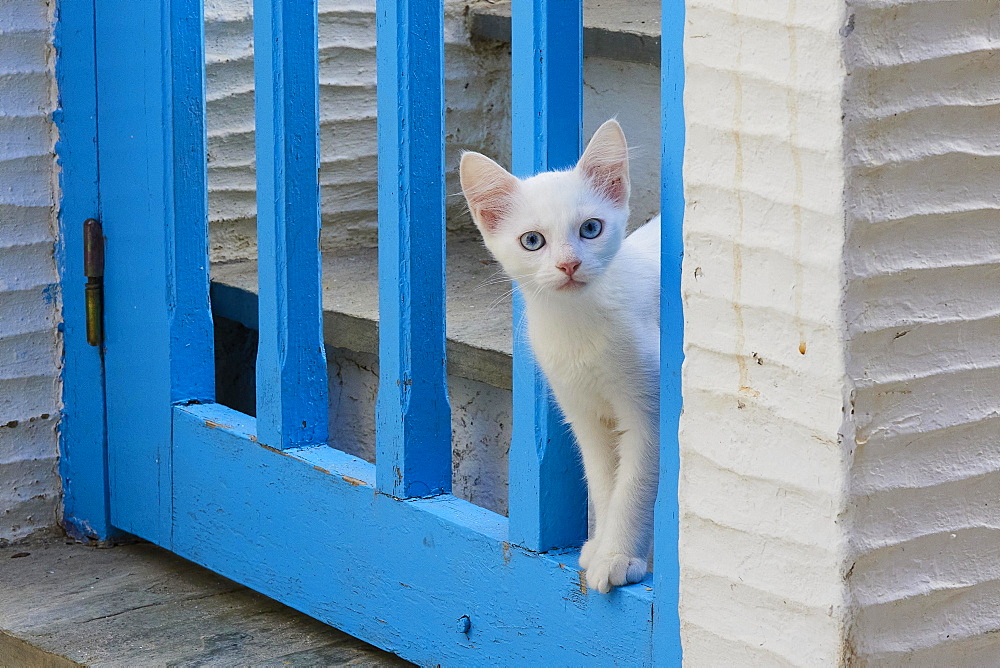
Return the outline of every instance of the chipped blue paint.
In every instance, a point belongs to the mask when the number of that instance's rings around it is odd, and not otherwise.
[[[683,248],[683,219],[685,206],[682,169],[685,139],[685,125],[683,109],[684,66],[683,57],[683,40],[685,13],[684,0],[662,0],[661,72],[661,227],[662,231],[661,262],[661,395],[660,421],[661,447],[659,485],[655,513],[655,597],[654,648],[657,665],[682,665],[682,652],[678,606],[679,600],[680,570],[678,554],[679,528],[678,483],[680,466],[678,432],[683,403],[681,377],[683,358],[684,319],[681,292]]]
[[[259,311],[259,342],[256,373],[258,437],[276,449],[326,442],[328,435],[328,397],[326,359],[322,335],[319,182],[317,0],[256,0],[254,4],[255,81]]]
[[[512,541],[535,551],[581,545],[587,536],[587,500],[581,461],[543,376],[534,361],[525,331],[523,300],[518,292],[514,300],[513,432],[510,453],[509,511]],[[522,178],[542,171],[572,167],[580,156],[582,123],[582,0],[514,0],[512,7],[512,73],[513,173]]]
[[[376,5],[377,16],[379,183],[379,245],[380,380],[376,411],[378,490],[399,498],[439,494],[451,490],[451,441],[450,410],[446,381],[445,332],[445,266],[443,148],[443,9],[441,3],[418,0],[379,0]]]

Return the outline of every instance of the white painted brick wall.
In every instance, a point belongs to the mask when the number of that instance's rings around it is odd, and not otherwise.
[[[1000,433],[1000,7],[995,0],[957,0],[953,2],[849,0],[854,29],[844,40],[849,77],[845,93],[845,131],[848,175],[845,314],[847,326],[849,374],[856,387],[853,459],[850,471],[851,568],[849,582],[854,619],[849,640],[859,662],[869,665],[986,666],[1000,662]]]
[[[683,282],[687,326],[682,427],[681,539],[683,636],[688,666],[833,665],[841,652],[846,626],[843,585],[845,538],[838,519],[843,510],[846,482],[845,455],[840,443],[846,387],[842,325],[843,167],[840,112],[844,72],[838,32],[845,17],[844,6],[819,0],[765,3],[747,0],[693,0],[687,3],[685,112],[687,116],[685,258]]]
[[[682,619],[687,665],[929,665],[997,665],[1000,601],[1000,309],[996,294],[1000,275],[1000,10],[994,0],[876,0],[818,1],[690,0],[686,33],[688,145],[684,291],[688,322],[682,429]]]
[[[60,341],[57,329],[57,279],[54,258],[55,195],[54,128],[51,118],[55,97],[51,3],[40,0],[17,0],[0,4],[0,541],[17,539],[56,523],[60,486],[56,469],[59,392]]]

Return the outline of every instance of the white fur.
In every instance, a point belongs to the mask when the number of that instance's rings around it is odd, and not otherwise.
[[[628,164],[624,135],[615,121],[608,121],[598,130],[576,168],[518,180],[486,157],[470,152],[463,156],[461,171],[463,190],[486,245],[510,276],[518,282],[525,299],[529,336],[534,352],[573,431],[581,451],[596,525],[579,558],[589,587],[606,593],[616,586],[640,581],[645,576],[658,471],[659,289],[659,216],[625,238],[628,215]],[[580,237],[580,225],[592,217],[604,222],[604,230],[595,240]],[[521,235],[529,231],[541,232],[547,243],[539,250],[527,251],[520,244]],[[567,285],[567,274],[557,266],[581,262],[572,277],[579,285]]]

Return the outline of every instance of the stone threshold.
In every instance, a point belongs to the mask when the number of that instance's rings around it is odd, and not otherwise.
[[[479,240],[448,239],[447,248],[446,306],[447,310],[447,353],[449,374],[482,382],[503,389],[511,389],[511,302],[509,296],[510,282],[504,279],[499,266]],[[324,338],[328,346],[378,355],[378,315],[377,248],[336,248],[323,252],[322,287]],[[235,321],[250,329],[257,330],[257,268],[255,260],[213,264],[211,271],[211,293],[213,314]]]
[[[584,56],[656,65],[660,64],[661,36],[661,21],[660,2],[653,0],[584,0]],[[469,32],[475,38],[511,43],[511,0],[498,0],[476,3],[469,8]]]
[[[63,668],[74,666],[339,666],[398,667],[413,665],[151,544],[138,543],[108,548],[91,547],[54,534],[26,542],[0,546],[0,666]]]

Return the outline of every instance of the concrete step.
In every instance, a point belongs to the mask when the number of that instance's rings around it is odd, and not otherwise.
[[[655,65],[660,64],[661,34],[660,2],[654,0],[584,0],[584,56]],[[511,0],[499,0],[495,2],[476,3],[469,8],[469,29],[473,37],[510,43],[511,39]]]
[[[511,386],[511,321],[510,282],[503,276],[499,266],[478,238],[450,236],[447,245],[447,325],[449,373],[509,390]],[[378,354],[378,280],[376,247],[325,248],[322,257],[322,295],[324,314],[324,338],[328,346],[371,354]],[[214,264],[211,269],[213,310],[215,314],[240,323],[251,329],[257,328],[257,265],[256,259]]]
[[[63,536],[52,535],[29,542],[0,546],[0,664],[3,668],[90,666],[347,666],[392,667],[413,665],[150,544],[139,543],[102,549],[77,543]]]

